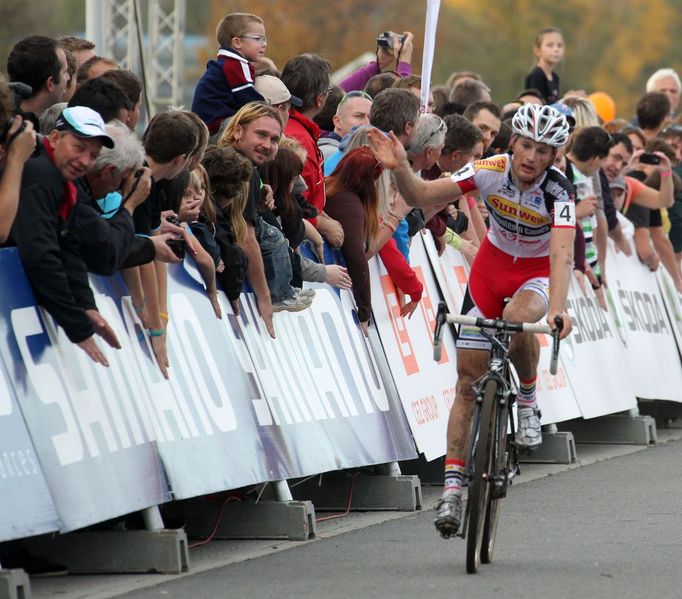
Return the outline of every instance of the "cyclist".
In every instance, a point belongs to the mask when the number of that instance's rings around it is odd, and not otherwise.
[[[371,148],[383,166],[393,170],[399,191],[408,203],[420,207],[451,201],[459,195],[478,190],[490,214],[490,227],[473,263],[462,309],[467,314],[515,321],[538,322],[546,312],[549,325],[554,330],[556,315],[564,318],[563,339],[570,331],[570,320],[565,313],[565,305],[573,264],[573,249],[575,233],[575,207],[573,186],[553,165],[557,149],[568,142],[569,126],[564,116],[551,107],[531,104],[520,107],[512,121],[513,134],[509,152],[471,163],[449,177],[427,182],[414,176],[401,145],[391,133],[390,140],[375,130],[370,133]],[[472,384],[486,372],[490,344],[478,329],[461,326],[457,342],[457,393],[448,421],[444,493],[437,509],[435,525],[445,539],[457,532],[461,518],[461,495],[469,433],[475,400]],[[541,444],[540,414],[535,394],[535,383],[539,353],[538,341],[533,334],[517,333],[510,343],[510,355],[519,376],[517,447],[533,449]]]

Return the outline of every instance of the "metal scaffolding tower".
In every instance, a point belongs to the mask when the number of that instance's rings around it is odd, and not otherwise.
[[[169,105],[179,105],[182,101],[186,0],[145,0],[148,8],[146,28],[142,18],[140,0],[86,0],[86,37],[96,43],[98,54],[113,58],[121,67],[134,72],[144,80],[148,112],[152,115],[159,109],[163,110]]]

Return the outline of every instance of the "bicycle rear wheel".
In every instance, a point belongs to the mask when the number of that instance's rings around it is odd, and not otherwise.
[[[481,562],[487,564],[492,560],[502,497],[506,492],[507,481],[503,480],[501,489],[492,486],[486,511],[485,523],[483,533],[481,553]],[[493,459],[494,471],[497,476],[505,476],[509,470],[509,463],[511,454],[510,439],[506,431],[508,409],[505,405],[505,409],[498,409],[496,425],[495,449]]]
[[[486,383],[483,395],[478,432],[474,457],[474,470],[468,495],[468,508],[469,514],[466,533],[467,541],[466,569],[469,574],[476,573],[477,569],[481,562],[481,552],[487,513],[491,495],[491,485],[489,479],[493,472],[497,426],[497,393],[498,385],[495,380],[491,380]]]

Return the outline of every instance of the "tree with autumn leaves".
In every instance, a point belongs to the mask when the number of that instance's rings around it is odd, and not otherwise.
[[[442,0],[435,54],[433,83],[443,82],[454,70],[472,70],[480,72],[491,87],[495,101],[503,103],[515,97],[522,87],[524,76],[533,64],[533,41],[538,31],[547,26],[557,26],[563,31],[566,44],[566,57],[558,69],[564,90],[582,88],[588,92],[605,91],[615,99],[619,116],[630,117],[650,73],[663,66],[682,72],[682,36],[676,35],[682,24],[682,0],[613,0],[609,2],[590,0],[498,0],[494,2],[472,2],[468,0]],[[201,34],[207,37],[198,57],[188,57],[188,63],[198,60],[201,66],[216,53],[215,26],[225,13],[239,11],[256,13],[264,18],[269,41],[267,53],[280,67],[292,56],[305,52],[319,52],[329,59],[335,70],[367,51],[374,52],[376,36],[384,30],[411,31],[415,34],[414,71],[420,72],[426,0],[288,0],[192,0],[187,2],[187,33]],[[85,27],[85,0],[3,0],[0,4],[0,49],[5,57],[13,44],[23,36],[37,33],[45,35],[82,34]],[[201,73],[188,74],[186,85],[193,86]]]

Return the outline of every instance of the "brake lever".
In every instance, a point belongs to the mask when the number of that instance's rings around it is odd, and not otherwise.
[[[436,318],[436,323],[434,332],[433,349],[433,358],[435,362],[440,362],[442,355],[442,342],[443,326],[446,321],[447,307],[445,302],[439,302]]]
[[[552,333],[553,344],[552,345],[552,354],[549,371],[551,375],[556,375],[558,370],[558,360],[560,341],[560,336],[564,326],[564,322],[562,316],[558,315],[553,319],[556,327]]]

